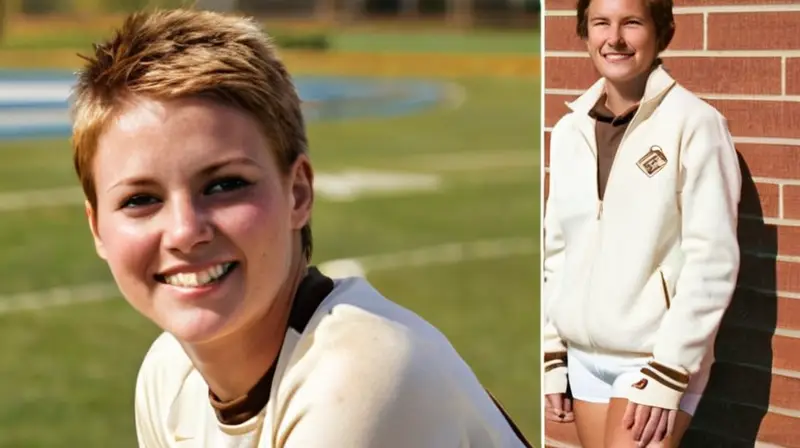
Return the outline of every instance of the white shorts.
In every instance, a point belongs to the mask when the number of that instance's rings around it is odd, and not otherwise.
[[[569,347],[567,351],[568,361],[568,377],[573,398],[586,402],[597,403],[608,403],[611,398],[625,398],[631,385],[638,380],[641,368],[645,366],[650,358],[646,357],[627,357],[616,354],[607,354]],[[679,409],[691,415],[695,413],[708,380],[708,374],[700,374],[692,377],[679,405]]]

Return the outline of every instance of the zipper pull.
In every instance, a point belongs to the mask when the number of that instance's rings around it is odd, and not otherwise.
[[[602,200],[598,202],[597,216],[597,220],[600,220],[601,217],[603,212],[603,202]]]

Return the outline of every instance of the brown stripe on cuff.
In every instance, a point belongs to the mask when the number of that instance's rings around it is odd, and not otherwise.
[[[567,357],[567,352],[565,351],[560,351],[558,352],[549,352],[544,354],[544,362],[546,363],[551,361],[560,360],[564,361]]]
[[[553,364],[545,365],[544,370],[545,374],[546,373],[552,370],[562,367],[566,367],[567,364],[563,362],[557,362],[559,361],[555,362],[551,363]]]
[[[680,387],[668,382],[662,378],[656,373],[646,367],[641,369],[641,373],[650,378],[658,382],[664,386],[677,392],[681,393],[685,392],[685,388]]]
[[[689,375],[687,375],[674,369],[668,367],[655,361],[650,361],[649,366],[654,370],[660,373],[664,376],[682,384],[688,384],[689,380]]]

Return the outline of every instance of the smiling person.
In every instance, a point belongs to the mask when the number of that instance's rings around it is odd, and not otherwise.
[[[73,121],[74,164],[86,195],[86,209],[97,252],[107,263],[122,294],[132,307],[163,330],[144,357],[135,387],[135,423],[139,447],[337,448],[384,447],[528,447],[510,420],[443,335],[418,316],[385,298],[362,278],[332,279],[309,264],[312,252],[311,215],[314,196],[313,175],[299,99],[289,75],[263,31],[251,20],[201,11],[177,10],[133,14],[109,41],[98,44],[80,74],[74,94]]]
[[[570,110],[552,129],[548,196],[544,220],[543,291],[545,372],[544,389],[546,418],[556,422],[575,421],[583,447],[679,446],[708,381],[717,330],[734,292],[739,266],[737,226],[741,179],[737,155],[724,116],[675,81],[666,71],[658,56],[669,45],[675,30],[671,0],[581,0],[577,2],[577,34],[585,41],[591,61],[602,78],[569,105]]]

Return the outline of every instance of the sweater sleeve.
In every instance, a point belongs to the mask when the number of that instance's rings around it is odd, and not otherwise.
[[[699,371],[705,359],[712,351],[719,326],[734,293],[739,270],[740,256],[737,234],[738,210],[742,182],[738,158],[725,118],[716,113],[703,120],[699,120],[692,131],[687,134],[681,156],[681,178],[680,201],[682,217],[682,249],[685,261],[678,278],[672,303],[657,332],[652,361],[641,370],[641,378],[630,387],[629,401],[667,409],[677,409],[691,377]]]
[[[475,409],[467,402],[471,398],[456,393],[450,385],[453,381],[440,366],[440,353],[432,352],[416,343],[409,343],[410,338],[397,335],[388,337],[378,329],[369,332],[337,339],[314,363],[314,367],[299,385],[288,385],[287,401],[279,405],[276,437],[273,444],[276,448],[380,447],[385,448],[417,447],[422,448],[454,447],[475,443],[470,438],[471,429],[464,413]],[[518,446],[495,440],[493,446]]]
[[[544,242],[541,305],[542,312],[543,344],[544,394],[563,393],[567,390],[566,344],[563,342],[548,315],[549,304],[555,297],[565,257],[565,242],[557,212],[557,206],[553,191],[558,191],[558,183],[559,173],[557,168],[558,164],[552,153],[553,144],[557,142],[557,127],[551,135],[550,175],[548,177],[548,187],[549,193],[545,207],[543,223]]]
[[[185,374],[191,367],[190,361],[185,357],[176,341],[166,333],[162,333],[151,346],[143,360],[136,378],[134,402],[134,420],[136,437],[140,448],[168,448],[173,437],[167,432],[165,423],[169,412],[169,407],[182,384]]]
[[[140,371],[137,377],[135,392],[134,417],[136,435],[139,447],[144,448],[156,448],[167,447],[168,445],[163,439],[163,435],[159,429],[160,418],[157,400],[153,393],[147,371]]]

